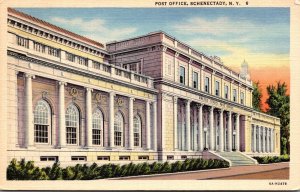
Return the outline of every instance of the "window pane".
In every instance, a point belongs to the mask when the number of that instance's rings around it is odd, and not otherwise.
[[[45,100],[42,100],[38,101],[34,111],[34,138],[35,142],[40,143],[48,143],[48,128],[51,122],[50,119],[51,114],[51,110],[49,105]]]

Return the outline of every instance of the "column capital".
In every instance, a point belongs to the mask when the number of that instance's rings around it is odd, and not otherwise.
[[[204,64],[203,66],[202,64],[201,69],[204,70],[205,68]]]
[[[112,96],[116,96],[116,93],[113,91],[112,91],[108,93],[110,94],[108,95]]]
[[[25,77],[28,78],[30,78],[35,79],[35,75],[29,73],[25,73]]]
[[[185,99],[187,100],[184,100],[185,105],[187,105],[191,103],[192,101],[189,99]]]
[[[175,55],[176,58],[179,57],[179,52],[176,52]]]
[[[174,103],[177,103],[178,99],[178,97],[177,96],[173,96]]]
[[[62,81],[58,81],[59,86],[60,85],[62,85],[66,86],[68,84],[66,82]]]
[[[224,109],[219,109],[217,110],[219,113],[223,113],[224,111]]]
[[[129,101],[135,101],[135,98],[133,97],[128,97]]]
[[[93,89],[89,87],[86,87],[86,91],[90,91],[93,92]]]
[[[198,109],[202,108],[204,105],[200,103],[197,103],[196,106]]]
[[[227,114],[230,115],[233,113],[231,111],[227,111]]]
[[[209,106],[209,110],[212,111],[213,111],[215,107],[213,106]]]

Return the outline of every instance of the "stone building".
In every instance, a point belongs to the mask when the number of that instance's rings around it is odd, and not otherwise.
[[[164,160],[180,160],[188,158],[219,158],[227,160],[233,164],[250,164],[256,162],[249,156],[264,155],[280,155],[280,119],[255,111],[252,107],[252,82],[247,74],[240,75],[224,65],[218,57],[210,57],[194,49],[164,32],[154,32],[143,36],[116,42],[110,42],[105,45],[10,8],[8,8],[8,31],[7,35],[8,73],[8,162],[13,158],[31,160],[40,165],[50,165],[55,161],[60,161],[62,165],[70,165],[80,163],[116,163]]]

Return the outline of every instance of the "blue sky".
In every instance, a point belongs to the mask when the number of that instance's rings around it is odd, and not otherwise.
[[[218,55],[226,64],[237,68],[245,58],[250,65],[264,67],[270,65],[288,65],[290,24],[290,13],[289,8],[141,8],[137,9],[125,8],[81,8],[73,9],[69,8],[65,9],[61,8],[43,9],[39,8],[29,9],[28,8],[19,10],[74,32],[101,42],[103,43],[114,40],[119,40],[145,34],[154,31],[162,30],[196,49],[209,55]]]

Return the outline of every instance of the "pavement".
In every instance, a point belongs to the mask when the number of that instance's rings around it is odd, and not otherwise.
[[[262,165],[256,165],[240,166],[232,167],[224,169],[210,170],[202,170],[190,172],[171,173],[167,174],[161,174],[142,176],[138,176],[119,178],[115,178],[113,179],[132,180],[191,180],[214,179],[268,179],[266,180],[273,179],[289,179],[289,162],[285,162],[281,163],[277,163]]]

